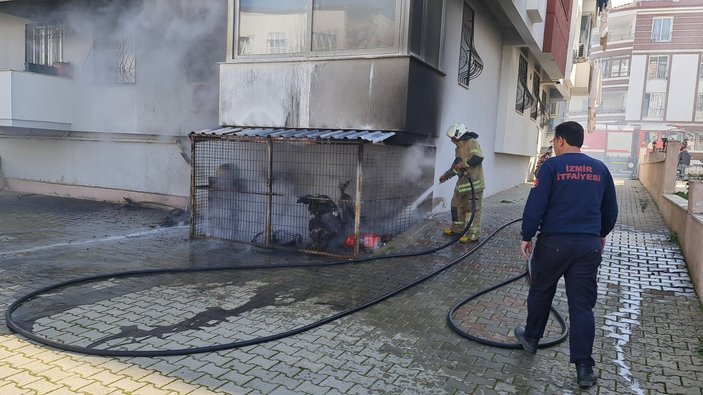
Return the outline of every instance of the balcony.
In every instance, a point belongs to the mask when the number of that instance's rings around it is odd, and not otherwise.
[[[10,127],[40,129],[71,130],[73,108],[72,91],[72,80],[66,78],[28,72],[7,70],[0,70],[0,127]]]
[[[390,130],[408,132],[397,134],[396,139],[410,138],[409,134],[423,137],[435,134],[440,112],[441,74],[411,57],[398,57],[312,60],[306,62],[234,63],[220,64],[220,124],[225,125],[287,128]]]
[[[574,96],[587,96],[589,93],[589,84],[591,76],[591,66],[589,62],[575,63],[572,74],[573,87],[570,93]]]

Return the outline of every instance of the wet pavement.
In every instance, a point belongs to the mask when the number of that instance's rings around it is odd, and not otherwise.
[[[446,324],[446,312],[461,298],[525,271],[519,256],[519,223],[508,226],[469,257],[416,286],[367,309],[294,336],[230,350],[161,357],[99,357],[61,351],[12,334],[6,327],[0,328],[0,393],[128,393],[333,394],[594,393],[662,393],[703,394],[703,312],[689,281],[685,263],[651,199],[638,181],[621,181],[617,187],[621,216],[604,254],[596,312],[597,334],[594,354],[600,379],[597,387],[582,391],[577,387],[568,360],[568,342],[539,351],[535,357],[518,350],[482,346],[456,335]],[[187,226],[162,226],[175,223],[174,214],[163,210],[0,192],[0,278],[3,282],[0,299],[3,308],[22,295],[39,288],[82,277],[145,269],[214,268],[261,265],[255,269],[160,274],[153,276],[114,276],[50,291],[19,307],[12,317],[19,326],[47,340],[70,346],[116,351],[193,350],[274,335],[349,311],[431,274],[475,246],[455,245],[431,255],[328,266],[329,259],[212,240],[189,240]],[[460,307],[454,318],[467,332],[495,341],[512,341],[511,329],[524,321],[527,284],[523,279]],[[484,199],[484,237],[520,215],[529,188],[523,185]],[[384,247],[378,254],[418,251],[446,242],[440,231],[449,218],[442,215],[422,222]],[[561,286],[554,305],[566,315],[566,298]],[[304,263],[318,266],[290,268],[272,268],[285,263]],[[559,326],[551,321],[547,336],[558,337]]]

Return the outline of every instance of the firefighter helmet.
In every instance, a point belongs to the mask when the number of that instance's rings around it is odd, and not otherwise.
[[[455,123],[447,129],[446,133],[448,137],[452,138],[459,139],[466,134],[470,132],[468,128],[465,124],[461,123]]]

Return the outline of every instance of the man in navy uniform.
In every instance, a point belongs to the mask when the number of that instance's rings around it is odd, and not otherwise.
[[[518,341],[527,352],[535,354],[549,318],[551,304],[560,278],[564,276],[570,316],[570,362],[576,365],[578,385],[585,388],[594,385],[598,379],[593,371],[594,362],[592,352],[595,333],[595,322],[593,312],[597,296],[597,273],[606,237],[614,228],[618,212],[614,184],[610,173],[605,164],[580,152],[584,137],[584,131],[580,124],[570,121],[556,126],[553,144],[556,156],[544,162],[538,173],[525,206],[523,215],[521,252],[524,259],[531,259],[531,284],[527,300],[528,315],[525,328],[517,327],[514,332]],[[533,251],[532,240],[539,227],[540,232]]]

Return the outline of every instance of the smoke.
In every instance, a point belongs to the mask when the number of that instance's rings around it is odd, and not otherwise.
[[[420,183],[429,171],[433,173],[435,161],[435,153],[427,147],[419,145],[414,145],[409,148],[402,160],[402,164],[400,172],[402,178],[411,182]]]
[[[227,2],[223,0],[154,0],[94,1],[76,0],[55,11],[55,18],[63,21],[66,28],[64,58],[71,62],[74,78],[79,87],[75,95],[76,105],[81,106],[83,114],[93,114],[85,123],[85,130],[123,131],[174,135],[218,125],[219,79],[218,63],[226,60]],[[124,117],[115,117],[115,108],[123,110]]]

